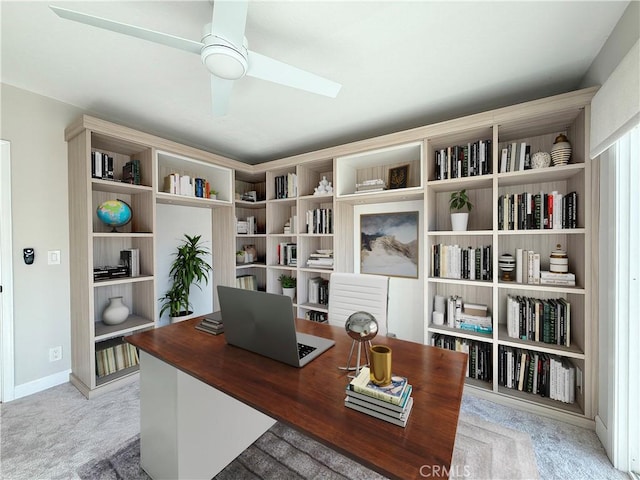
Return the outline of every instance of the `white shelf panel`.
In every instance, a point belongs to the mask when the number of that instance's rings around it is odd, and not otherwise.
[[[476,176],[442,180],[435,180],[427,182],[427,188],[435,192],[445,192],[465,189],[469,190],[474,189],[491,188],[493,184],[493,175],[491,174]]]
[[[570,164],[562,166],[503,173],[498,174],[498,183],[499,187],[522,184],[546,182],[553,182],[567,179],[584,172],[585,168],[585,163],[579,163],[575,164]]]
[[[438,325],[430,324],[428,328],[430,333],[435,334],[442,334],[450,336],[480,341],[488,343],[492,343],[493,339],[492,334],[485,334],[462,329],[449,327],[444,325]]]
[[[94,341],[97,342],[109,339],[114,337],[128,334],[140,330],[148,328],[152,328],[156,325],[153,320],[135,315],[131,315],[123,323],[116,325],[107,325],[100,321],[95,323],[95,334]]]
[[[155,276],[145,275],[134,277],[123,277],[114,279],[102,280],[98,280],[93,282],[93,287],[96,288],[112,286],[117,285],[122,285],[143,282],[153,281],[154,277]]]
[[[585,289],[580,287],[560,286],[549,285],[527,284],[499,281],[498,287],[502,289],[527,290],[532,291],[547,292],[568,293],[585,295]]]
[[[134,195],[141,193],[149,193],[153,191],[152,186],[137,185],[110,180],[95,179],[91,178],[92,190],[110,193],[117,193]]]
[[[507,326],[501,323],[498,328],[498,344],[501,345],[524,349],[579,359],[585,359],[585,354],[576,346],[564,346],[532,341],[509,337],[507,333]]]
[[[231,201],[215,200],[204,198],[194,197],[181,195],[171,194],[163,192],[158,192],[156,195],[156,202],[162,204],[168,204],[206,208],[232,207]]]
[[[447,231],[429,231],[427,236],[475,236],[493,236],[493,230],[457,231],[453,231],[449,230]]]
[[[497,230],[499,236],[524,235],[552,235],[550,234],[559,235],[584,235],[587,231],[583,228],[569,228],[565,229],[535,229],[513,230]]]
[[[463,285],[477,287],[484,287],[489,288],[493,287],[493,281],[466,280],[458,279],[447,278],[435,277],[429,277],[427,281],[431,283],[442,283],[459,285]]]

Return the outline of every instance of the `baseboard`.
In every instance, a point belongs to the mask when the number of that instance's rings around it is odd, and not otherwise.
[[[15,386],[14,391],[14,400],[20,398],[31,395],[58,385],[69,382],[69,376],[72,370],[67,370],[45,377],[23,384]]]

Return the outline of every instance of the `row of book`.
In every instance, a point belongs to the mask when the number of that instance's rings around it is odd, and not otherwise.
[[[224,332],[224,326],[219,314],[215,314],[204,317],[195,327],[197,329],[214,335],[218,335]]]
[[[541,299],[522,296],[508,295],[506,308],[507,320],[507,333],[509,337],[565,346],[571,346],[571,315],[570,302],[563,298],[551,299]]]
[[[487,306],[480,304],[465,303],[461,296],[453,295],[446,298],[444,316],[448,327],[461,329],[481,333],[490,334],[493,332],[491,315],[489,315]]]
[[[251,290],[258,290],[257,280],[255,275],[249,274],[241,275],[236,277],[236,288]]]
[[[328,315],[326,312],[322,312],[313,310],[308,310],[305,312],[305,316],[304,318],[308,320],[320,323],[328,323]]]
[[[106,153],[98,151],[91,151],[91,176],[94,178],[101,179],[114,180],[114,158]]]
[[[512,142],[502,146],[501,152],[499,172],[502,173],[517,171],[521,171],[531,169],[531,146],[524,142]]]
[[[578,195],[575,191],[564,194],[554,191],[550,193],[541,192],[536,194],[525,192],[518,194],[505,194],[499,195],[497,208],[498,220],[498,229],[503,230],[557,229],[577,228]]]
[[[329,281],[320,277],[314,277],[308,279],[308,302],[311,303],[323,305],[328,305],[329,293]]]
[[[135,159],[126,162],[122,168],[122,182],[131,184],[140,185],[141,183],[141,162]]]
[[[277,245],[277,263],[280,265],[297,266],[297,244],[288,242],[282,242]]]
[[[441,348],[466,353],[468,357],[466,376],[471,378],[488,382],[492,382],[492,348],[491,344],[463,338],[459,338],[440,334],[433,334],[431,338],[431,345]]]
[[[127,269],[129,277],[134,277],[140,276],[140,256],[139,249],[135,248],[127,248],[120,251],[120,259],[121,261]]]
[[[321,251],[317,251],[309,254],[309,258],[307,260],[307,267],[312,268],[333,269],[334,263],[333,250],[323,250]]]
[[[355,188],[356,193],[369,192],[383,191],[387,188],[386,183],[381,179],[373,179],[369,180],[365,180],[360,183],[356,183],[356,190]]]
[[[492,280],[492,246],[483,246],[463,248],[457,245],[433,244],[431,251],[431,277],[474,280]]]
[[[125,342],[122,338],[118,338],[97,345],[95,354],[96,362],[96,374],[98,378],[106,376],[131,367],[139,365],[139,357],[137,347]]]
[[[288,174],[275,177],[275,198],[278,199],[293,198],[297,197],[298,193],[297,192],[298,188],[297,183],[297,174],[293,173],[288,173]]]
[[[247,216],[246,220],[242,220],[236,219],[236,233],[241,235],[243,234],[250,235],[254,235],[258,233],[257,221],[255,216]]]
[[[209,198],[209,193],[211,189],[210,183],[206,179],[198,177],[194,178],[188,175],[176,173],[171,173],[165,177],[164,190],[166,193],[199,198]]]
[[[567,358],[500,345],[498,356],[499,366],[498,370],[499,376],[499,385],[512,389],[539,395],[566,403],[574,403],[577,377],[578,373],[576,368]]]
[[[443,148],[435,151],[435,180],[441,180],[484,175],[492,173],[492,153],[491,140],[487,139],[474,142],[470,142],[466,145],[459,145]]]
[[[346,407],[405,428],[413,405],[412,388],[407,378],[394,375],[389,386],[379,386],[370,381],[370,367],[363,367],[357,376],[347,386],[344,403]]]
[[[333,213],[331,208],[316,208],[311,210],[307,210],[305,218],[306,220],[306,232],[310,234],[333,234]]]

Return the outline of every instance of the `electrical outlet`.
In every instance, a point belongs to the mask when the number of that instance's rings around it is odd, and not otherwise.
[[[49,355],[49,361],[52,362],[58,361],[62,359],[62,349],[61,345],[56,347],[50,348]]]

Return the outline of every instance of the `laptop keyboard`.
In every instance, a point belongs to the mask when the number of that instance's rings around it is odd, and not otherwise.
[[[314,347],[298,343],[298,349],[299,359],[303,358],[315,350],[316,350],[316,347]]]

